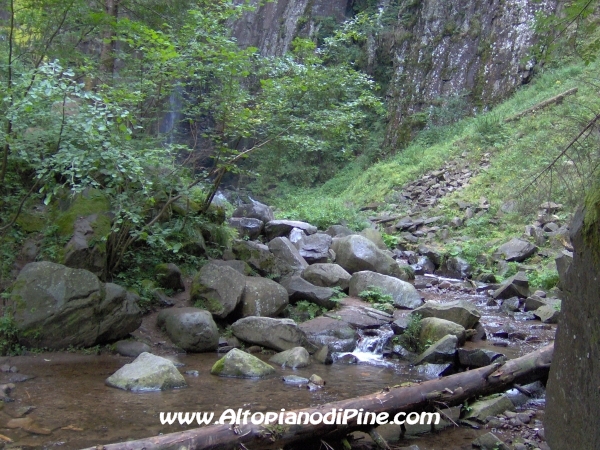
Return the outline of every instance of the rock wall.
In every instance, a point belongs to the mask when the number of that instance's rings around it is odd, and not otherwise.
[[[555,344],[554,355],[547,388],[547,404],[545,420],[545,432],[548,443],[553,450],[574,449],[600,449],[600,429],[597,425],[600,414],[600,319],[600,248],[595,248],[584,241],[583,224],[584,213],[580,212],[573,219],[571,237],[575,249],[573,261],[561,282],[564,286],[565,294]],[[596,236],[600,235],[600,223],[596,222],[597,231]]]
[[[394,149],[406,141],[417,127],[423,126],[424,117],[414,114],[424,111],[440,98],[455,96],[467,92],[467,108],[481,109],[506,97],[517,87],[530,79],[534,62],[527,60],[529,50],[534,42],[534,34],[531,26],[537,11],[553,11],[558,0],[378,0],[379,7],[388,9],[387,16],[397,17],[379,36],[368,39],[366,71],[375,72],[378,66],[391,74],[387,95],[390,109],[390,121],[387,141]],[[321,27],[342,21],[353,13],[354,0],[280,0],[260,6],[256,12],[246,14],[234,25],[234,33],[243,46],[257,46],[263,55],[279,55],[287,51],[293,38],[298,35],[316,35]]]

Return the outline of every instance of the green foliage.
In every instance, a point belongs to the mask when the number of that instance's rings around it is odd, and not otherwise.
[[[373,286],[368,286],[366,290],[359,293],[358,297],[370,303],[393,304],[393,297],[389,294],[385,294],[379,287]]]
[[[337,286],[336,286],[331,289],[333,289],[335,293],[333,297],[331,297],[331,300],[336,301],[340,300],[349,296],[343,291],[341,287]]]
[[[382,233],[382,238],[387,247],[391,249],[395,249],[398,242],[398,237],[396,236],[385,233]]]
[[[557,285],[559,281],[559,277],[558,272],[554,269],[545,269],[528,274],[529,284],[534,289],[540,289],[548,291]]]
[[[412,352],[419,353],[423,352],[425,349],[425,347],[419,338],[422,325],[421,321],[422,317],[418,314],[411,314],[405,331],[399,338],[399,343],[406,348]]]
[[[21,353],[23,349],[21,347],[18,343],[18,330],[11,314],[5,312],[5,314],[0,317],[0,355],[17,355]]]
[[[296,309],[300,312],[304,312],[308,314],[309,320],[311,320],[318,316],[323,314],[327,312],[327,309],[309,301],[305,300],[301,300],[296,303]]]

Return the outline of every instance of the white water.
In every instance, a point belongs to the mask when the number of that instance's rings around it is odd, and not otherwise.
[[[363,363],[380,366],[388,366],[392,364],[383,359],[383,352],[385,347],[388,342],[394,335],[394,333],[389,326],[384,326],[378,329],[358,330],[359,336],[356,347],[352,352],[340,353],[334,354],[334,360],[349,354],[353,355],[357,359],[359,363]]]

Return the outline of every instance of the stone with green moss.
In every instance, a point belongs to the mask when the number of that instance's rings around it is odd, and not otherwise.
[[[208,263],[199,272],[192,280],[190,295],[190,299],[197,307],[205,309],[213,314],[213,316],[220,318],[224,318],[233,312],[242,299],[246,283],[246,277],[231,267]]]
[[[214,364],[211,370],[211,374],[224,377],[245,378],[263,378],[276,372],[275,369],[268,364],[253,356],[238,349],[233,349],[222,358]]]

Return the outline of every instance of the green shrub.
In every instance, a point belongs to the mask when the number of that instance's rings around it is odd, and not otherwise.
[[[389,294],[385,294],[379,287],[373,286],[368,286],[367,290],[363,291],[358,294],[359,298],[360,298],[370,303],[391,304],[393,303],[393,297]]]

